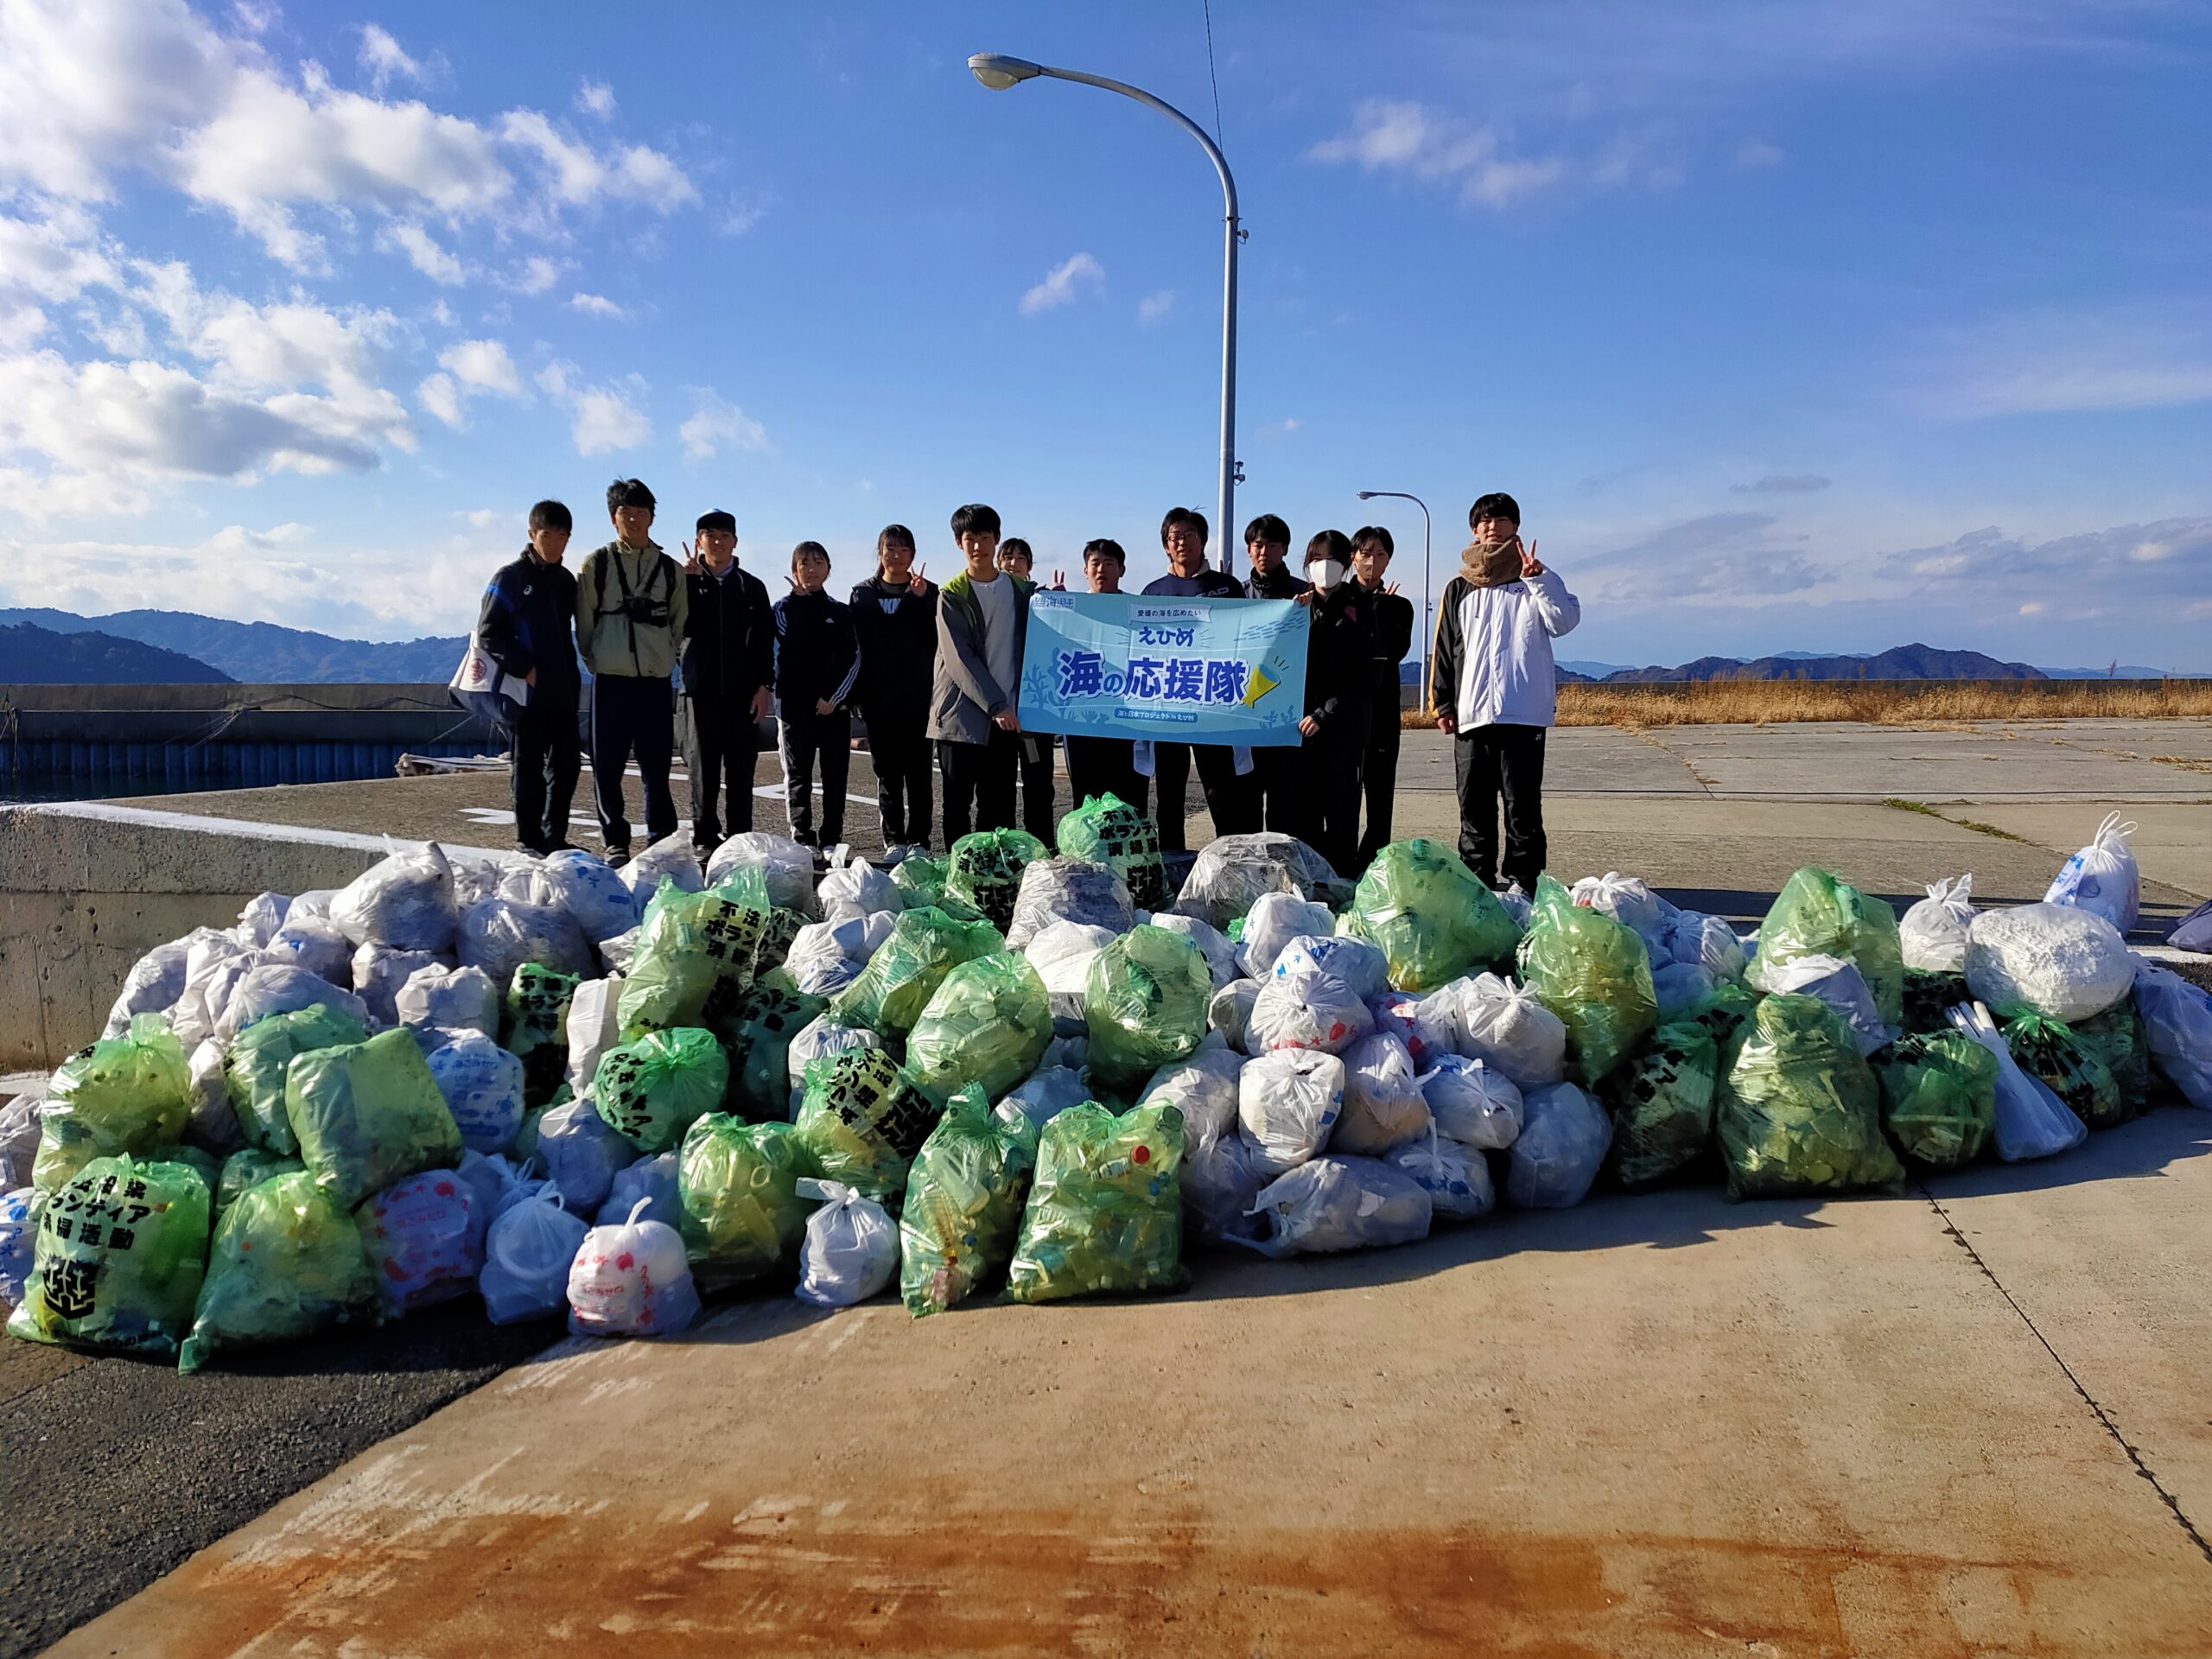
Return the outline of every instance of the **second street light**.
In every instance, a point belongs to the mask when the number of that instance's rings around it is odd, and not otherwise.
[[[1234,178],[1217,144],[1197,123],[1156,96],[1124,83],[1077,71],[1046,66],[1002,54],[984,53],[970,56],[968,67],[982,86],[994,91],[1008,89],[1022,81],[1042,77],[1088,85],[1122,94],[1160,111],[1189,132],[1205,149],[1218,174],[1224,196],[1225,219],[1219,473],[1217,534],[1222,569],[1229,570],[1235,538],[1233,505],[1237,473],[1234,441],[1238,248],[1242,235]]]
[[[1436,623],[1431,614],[1431,529],[1429,511],[1421,498],[1408,493],[1391,491],[1363,491],[1357,493],[1358,499],[1364,500],[1381,498],[1408,499],[1421,508],[1424,518],[1423,646],[1421,663],[1422,709],[1427,711],[1433,709],[1433,688],[1430,683],[1431,652]]]

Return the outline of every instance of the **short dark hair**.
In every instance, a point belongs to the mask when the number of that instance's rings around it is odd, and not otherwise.
[[[1255,517],[1245,528],[1243,540],[1246,545],[1281,544],[1287,547],[1290,540],[1290,531],[1285,520],[1278,515],[1268,513]]]
[[[1169,510],[1163,518],[1160,528],[1161,546],[1166,547],[1170,531],[1179,526],[1186,525],[1194,527],[1202,543],[1209,539],[1210,527],[1205,517],[1194,508],[1174,507]]]
[[[1033,567],[1034,556],[1031,545],[1024,539],[1020,537],[1007,537],[1002,540],[998,550],[999,556],[1001,560],[1016,555],[1030,562]]]
[[[879,550],[887,545],[902,545],[912,550],[917,546],[912,531],[901,524],[893,523],[886,526],[880,531],[877,542]]]
[[[695,527],[696,531],[702,534],[710,531],[726,531],[734,535],[737,528],[734,515],[725,510],[711,510],[699,516]]]
[[[1110,538],[1093,538],[1086,543],[1082,551],[1084,562],[1087,563],[1090,557],[1095,554],[1103,558],[1110,557],[1126,570],[1128,563],[1126,553],[1119,543]]]
[[[1521,510],[1513,497],[1502,492],[1495,492],[1480,496],[1471,508],[1469,517],[1470,529],[1475,527],[1483,518],[1495,517],[1506,518],[1518,527],[1522,521]]]
[[[530,510],[527,526],[531,531],[552,530],[573,531],[573,517],[569,507],[559,500],[545,499],[535,503]]]
[[[817,541],[806,540],[797,544],[792,550],[791,559],[792,569],[796,570],[801,559],[810,555],[819,556],[826,564],[830,563],[829,552],[823,544]]]
[[[1001,521],[997,512],[986,504],[968,504],[957,508],[950,518],[951,533],[956,540],[968,534],[986,534],[995,537],[1001,532]]]
[[[1319,558],[1333,558],[1348,564],[1352,552],[1352,543],[1341,531],[1329,529],[1317,533],[1308,542],[1304,556],[1306,563],[1310,563]]]
[[[1370,525],[1363,527],[1352,534],[1352,543],[1355,550],[1372,544],[1378,546],[1386,556],[1395,556],[1395,543],[1390,533],[1386,528]]]
[[[609,512],[624,506],[642,507],[650,511],[657,508],[657,501],[652,493],[641,480],[632,478],[614,480],[607,488],[607,502]]]

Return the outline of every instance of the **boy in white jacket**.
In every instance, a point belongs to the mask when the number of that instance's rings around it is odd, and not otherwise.
[[[1493,888],[1503,881],[1532,894],[1547,855],[1541,796],[1546,729],[1554,722],[1556,679],[1550,641],[1579,624],[1580,603],[1520,537],[1521,512],[1511,496],[1495,492],[1478,499],[1469,514],[1474,539],[1443,595],[1433,653],[1433,684],[1438,728],[1455,736],[1455,773],[1460,814],[1459,850],[1476,874]],[[1499,859],[1498,802],[1503,798],[1504,850]]]

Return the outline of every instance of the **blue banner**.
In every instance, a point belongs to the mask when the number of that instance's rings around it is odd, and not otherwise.
[[[1262,747],[1297,745],[1303,708],[1308,633],[1307,613],[1294,601],[1097,594],[1039,588],[1032,600],[1017,712],[1026,731]]]

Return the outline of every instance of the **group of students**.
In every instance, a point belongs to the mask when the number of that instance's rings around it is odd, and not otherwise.
[[[632,478],[607,491],[613,539],[566,569],[573,515],[557,500],[532,507],[525,550],[494,575],[482,601],[478,641],[503,671],[527,688],[512,728],[511,779],[518,847],[538,855],[563,848],[580,766],[578,655],[591,675],[588,737],[600,835],[610,861],[632,852],[622,779],[633,758],[642,780],[648,842],[677,830],[668,774],[680,731],[691,790],[691,835],[703,856],[728,834],[750,830],[758,723],[776,707],[791,835],[822,848],[842,841],[853,711],[859,709],[877,782],[883,843],[894,855],[927,849],[938,786],[944,847],[975,830],[1021,826],[1052,845],[1058,744],[1074,800],[1110,792],[1156,816],[1163,851],[1184,850],[1185,797],[1194,767],[1217,834],[1278,830],[1304,838],[1341,871],[1357,872],[1390,836],[1400,735],[1400,670],[1413,645],[1414,607],[1386,579],[1395,547],[1388,530],[1322,531],[1306,543],[1300,576],[1288,568],[1290,531],[1280,516],[1262,513],[1244,529],[1250,575],[1243,582],[1207,564],[1208,521],[1194,509],[1171,509],[1160,527],[1169,572],[1142,589],[1146,596],[1294,601],[1310,613],[1299,745],[1250,748],[1025,732],[1017,705],[1035,561],[988,505],[962,505],[950,522],[963,568],[939,586],[924,576],[912,531],[894,523],[878,535],[875,572],[841,603],[827,593],[831,559],[819,542],[798,544],[781,600],[737,563],[735,520],[727,511],[701,514],[681,565],[652,540],[653,493]],[[1517,505],[1493,493],[1469,513],[1474,540],[1444,596],[1434,646],[1433,690],[1439,728],[1454,734],[1462,852],[1480,877],[1533,888],[1544,856],[1540,784],[1555,679],[1548,641],[1579,620],[1577,602],[1520,537]],[[1120,594],[1128,556],[1114,539],[1084,545],[1082,574],[1090,593]],[[1497,823],[1501,794],[1506,812],[1503,864]]]

